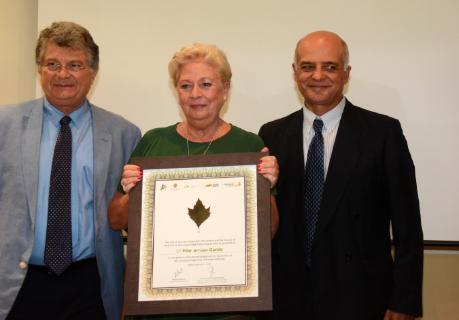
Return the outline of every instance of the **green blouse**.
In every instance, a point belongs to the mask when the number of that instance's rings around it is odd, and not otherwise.
[[[176,130],[177,124],[166,127],[153,129],[147,132],[142,138],[133,153],[131,157],[164,156],[185,155],[188,153],[187,140],[178,134]],[[189,153],[195,155],[203,154],[207,150],[207,154],[231,153],[244,152],[257,152],[261,150],[264,145],[260,137],[254,134],[232,125],[230,131],[223,136],[213,141],[209,147],[209,142],[200,143],[196,142],[188,142]]]

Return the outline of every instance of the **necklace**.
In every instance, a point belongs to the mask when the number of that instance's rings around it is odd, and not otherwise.
[[[217,127],[214,133],[213,134],[211,139],[209,143],[203,153],[205,156],[209,149],[212,144],[220,126],[220,122],[219,122]],[[190,153],[189,145],[189,141],[188,137],[190,136],[188,125],[186,125],[187,135],[186,140],[187,150],[187,154],[189,157]]]

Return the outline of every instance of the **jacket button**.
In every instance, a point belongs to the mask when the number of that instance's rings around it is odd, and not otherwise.
[[[350,253],[346,253],[345,256],[345,261],[346,263],[350,263],[350,262],[352,259],[352,255]]]
[[[19,268],[24,270],[25,269],[29,266],[28,265],[25,261],[21,261],[19,264]]]

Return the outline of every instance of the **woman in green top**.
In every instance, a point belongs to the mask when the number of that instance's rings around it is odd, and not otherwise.
[[[229,64],[224,53],[214,45],[193,44],[179,50],[169,63],[169,73],[177,92],[179,103],[185,117],[185,121],[163,128],[159,128],[148,131],[143,137],[134,151],[131,157],[163,156],[186,155],[265,151],[262,140],[256,135],[246,131],[224,121],[220,116],[220,112],[227,99],[232,75]],[[116,193],[109,207],[109,219],[112,229],[118,230],[127,228],[129,192],[142,178],[142,169],[135,165],[128,164],[124,168],[121,181],[122,191]],[[278,166],[276,158],[272,156],[261,157],[257,171],[270,181],[273,188],[278,179]],[[276,233],[279,221],[276,203],[271,195],[271,213],[272,237]],[[201,317],[194,319],[224,319],[225,316],[217,316]]]

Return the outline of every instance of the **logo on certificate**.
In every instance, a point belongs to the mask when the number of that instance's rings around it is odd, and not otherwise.
[[[198,197],[198,199],[195,204],[193,209],[188,208],[188,214],[191,219],[195,222],[198,228],[199,228],[201,224],[209,218],[210,214],[210,206],[206,209],[202,202]]]

